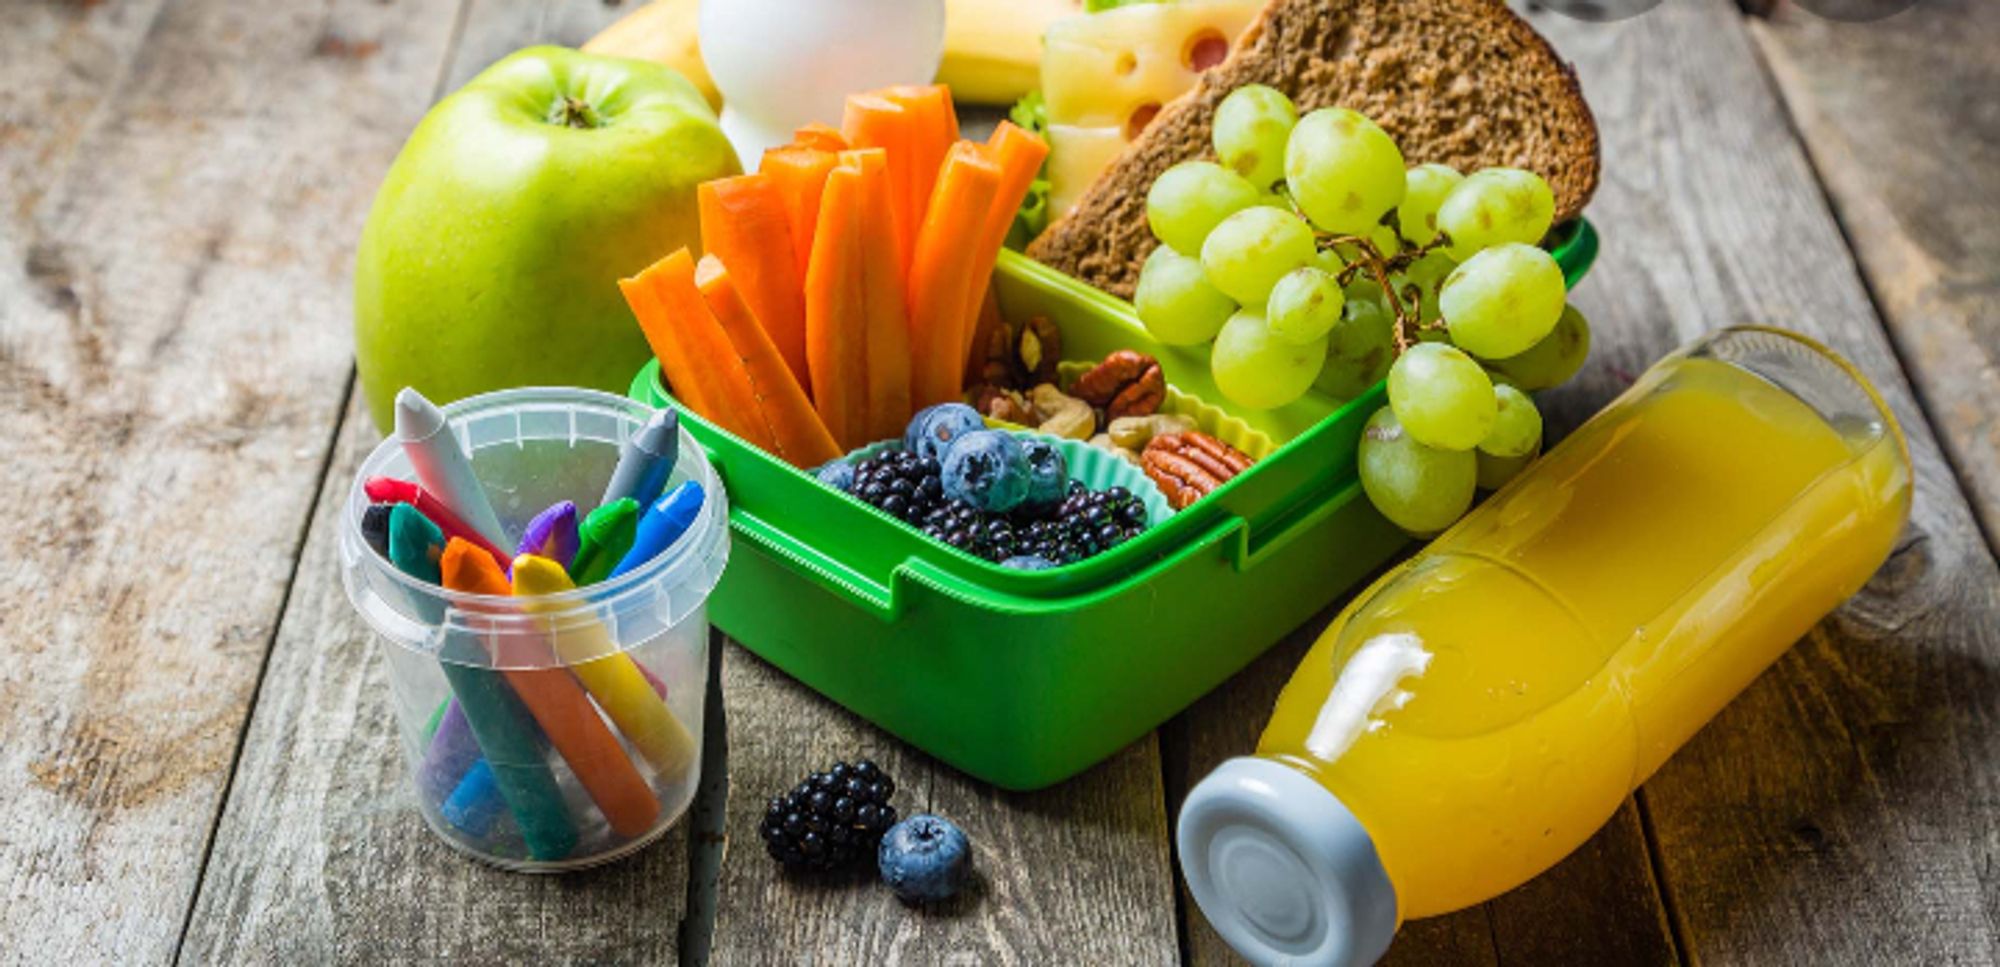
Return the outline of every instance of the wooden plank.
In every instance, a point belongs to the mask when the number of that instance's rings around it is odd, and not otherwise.
[[[2000,136],[2000,115],[1991,108],[2000,77],[2000,5],[1982,0],[1923,0],[1901,15],[1866,24],[1833,23],[1787,3],[1751,27],[1859,261],[1896,346],[1984,525],[1989,545],[2000,550],[2000,311]]]
[[[724,655],[723,691],[730,765],[726,831],[711,962],[718,964],[809,963],[1168,963],[1179,959],[1157,747],[1150,737],[1073,780],[1031,795],[1000,792],[952,770],[824,700],[734,643]],[[936,911],[906,909],[868,870],[830,880],[785,875],[766,854],[756,831],[768,798],[836,760],[872,757],[899,782],[895,802],[903,816],[931,810],[962,825],[973,843],[978,883],[966,896]]]
[[[8,220],[8,269],[0,284],[0,464],[8,467],[0,497],[17,514],[0,594],[0,887],[9,898],[0,935],[32,939],[34,957],[51,961],[165,960],[178,938],[267,647],[277,621],[347,380],[347,255],[370,194],[352,172],[380,169],[426,103],[451,31],[450,9],[395,9],[357,0],[313,9],[194,0],[165,7],[148,29],[139,5],[106,16],[140,18],[113,31],[150,30],[128,70],[116,70],[89,123],[52,138],[77,138],[67,169],[21,221]],[[48,38],[7,32],[5,59],[41,57],[16,49]],[[327,123],[365,109],[376,124]]]
[[[100,116],[108,95],[118,87],[160,7],[160,0],[132,0],[128,2],[81,4],[19,3],[0,5],[0,88],[10,95],[0,101],[0,217],[9,230],[0,234],[0,272],[11,273],[23,267],[25,253],[17,250],[29,237],[33,214],[42,198],[66,171],[84,134]],[[20,283],[0,274],[0,285],[22,291]]]
[[[678,963],[686,898],[688,828],[686,821],[655,845],[615,865],[561,877],[520,876],[485,867],[450,850],[425,825],[414,809],[377,642],[350,607],[340,583],[336,528],[340,498],[362,458],[378,439],[358,397],[353,397],[342,420],[337,450],[322,488],[291,598],[284,615],[181,954],[189,962],[370,962],[393,950],[397,957],[424,960]],[[600,26],[586,20],[560,23],[522,13],[540,7],[525,3],[512,10],[481,4],[492,22],[465,23],[464,33],[494,45],[510,29],[517,47],[542,38],[572,43]],[[353,179],[367,193],[387,158]],[[433,77],[469,76],[456,52],[448,67]]]
[[[1578,297],[1593,319],[1605,363],[1633,373],[1660,350],[1721,325],[1755,321],[1795,328],[1828,342],[1871,376],[1903,423],[1916,467],[1913,521],[1892,559],[1861,594],[1822,624],[1663,768],[1643,789],[1678,936],[1689,959],[1734,963],[1977,962],[2000,950],[2000,881],[1992,877],[1992,804],[2000,799],[2000,575],[1906,383],[1813,176],[1757,60],[1742,18],[1726,0],[1661,4],[1646,15],[1611,25],[1578,23],[1549,13],[1535,19],[1577,68],[1603,126],[1607,184],[1590,211],[1604,233],[1604,256]]]
[[[579,46],[631,10],[644,0],[592,0],[583,3],[572,0],[467,0],[462,34],[446,79],[445,90],[454,90],[496,61],[529,43],[550,43],[565,46]]]

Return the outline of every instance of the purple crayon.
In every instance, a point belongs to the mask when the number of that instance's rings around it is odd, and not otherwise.
[[[565,563],[573,560],[580,546],[577,506],[572,502],[564,499],[536,515],[529,523],[517,547],[516,556],[530,554]]]

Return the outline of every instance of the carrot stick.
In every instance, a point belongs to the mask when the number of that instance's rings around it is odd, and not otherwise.
[[[660,365],[661,380],[684,407],[704,415],[714,412],[715,403],[706,397],[704,392],[710,382],[689,354],[687,346],[673,334],[671,326],[666,323],[667,313],[658,293],[651,285],[641,281],[643,273],[638,277],[620,280],[620,287]]]
[[[784,199],[774,179],[764,175],[752,174],[703,182],[697,190],[703,250],[716,257],[733,272],[736,288],[801,385],[808,379],[805,346],[802,276],[790,236],[791,226]]]
[[[952,145],[959,139],[959,129],[949,89],[942,85],[919,86],[906,85],[891,87],[875,93],[901,107],[908,130],[903,141],[911,155],[909,181],[899,202],[909,212],[912,225],[920,225],[943,162]]]
[[[912,185],[918,176],[915,169],[916,155],[910,140],[914,132],[904,107],[874,93],[848,96],[841,132],[854,148],[883,148],[887,153],[887,169],[891,187],[893,226],[901,266],[909,266],[923,210],[912,207],[909,200],[914,196]]]
[[[764,420],[742,359],[701,297],[694,277],[695,263],[685,247],[653,264],[633,278],[620,280],[620,286],[640,320],[641,327],[678,393],[683,386],[699,386],[695,394],[706,406],[695,411],[767,452],[776,449],[772,432]],[[635,290],[651,292],[651,299],[635,295]]]
[[[900,437],[911,415],[911,360],[906,303],[906,282],[899,266],[891,226],[892,200],[885,153],[880,148],[849,151],[841,154],[841,169],[858,171],[862,186],[859,225],[865,319],[867,381],[866,434],[870,441]]]
[[[807,147],[790,146],[768,150],[760,163],[759,173],[772,179],[784,204],[791,226],[790,234],[800,278],[804,278],[812,249],[819,208],[827,175],[837,163],[836,153]]]
[[[488,650],[507,681],[616,832],[627,837],[642,835],[659,815],[660,803],[574,677],[558,665],[545,637],[516,618],[506,618],[512,608],[495,608],[496,618],[486,636]],[[496,596],[512,595],[512,588],[491,556],[460,539],[452,538],[440,561],[442,583],[449,590]],[[499,769],[519,764],[495,763]]]
[[[1000,166],[1001,178],[994,202],[987,214],[982,236],[977,243],[977,255],[968,276],[967,318],[978,318],[989,288],[993,266],[1019,208],[1048,154],[1048,146],[1042,139],[1003,119],[987,142],[988,156]],[[968,363],[985,348],[969,326],[965,355]]]
[[[725,263],[712,254],[704,256],[696,271],[702,297],[742,359],[764,415],[774,434],[778,456],[805,470],[838,458],[842,452],[810,403],[802,387],[768,335]]]
[[[837,153],[849,149],[850,145],[838,130],[828,125],[820,123],[811,123],[795,129],[794,145]]]
[[[860,245],[861,177],[855,170],[836,168],[827,178],[814,235],[814,245],[805,281],[807,351],[814,404],[829,432],[841,447],[851,449],[867,441],[866,411],[863,273]]]
[[[987,158],[984,146],[960,141],[949,152],[920,229],[909,276],[909,295],[914,405],[920,408],[960,398],[966,346],[972,321],[966,299],[967,273],[973,270],[977,244],[996,196],[1002,174],[999,166]]]

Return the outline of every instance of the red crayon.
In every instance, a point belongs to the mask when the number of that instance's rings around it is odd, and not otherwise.
[[[364,492],[371,501],[410,504],[436,524],[448,539],[455,537],[463,539],[489,554],[504,572],[511,564],[511,557],[493,545],[456,515],[438,498],[414,482],[379,476],[370,478],[364,482]]]

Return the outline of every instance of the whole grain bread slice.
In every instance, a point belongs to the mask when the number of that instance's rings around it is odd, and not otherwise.
[[[1145,220],[1145,194],[1155,178],[1174,163],[1213,156],[1209,126],[1221,98],[1242,84],[1261,83],[1280,89],[1304,111],[1335,105],[1360,110],[1394,135],[1409,165],[1438,161],[1465,171],[1502,164],[1540,173],[1553,188],[1559,221],[1580,212],[1597,186],[1600,160],[1598,130],[1573,73],[1539,34],[1500,0],[1273,0],[1237,42],[1227,60],[1206,72],[1195,88],[1163,108],[1143,133],[1100,175],[1076,206],[1029,245],[1028,255],[1118,296],[1131,298],[1141,266],[1156,243]]]

